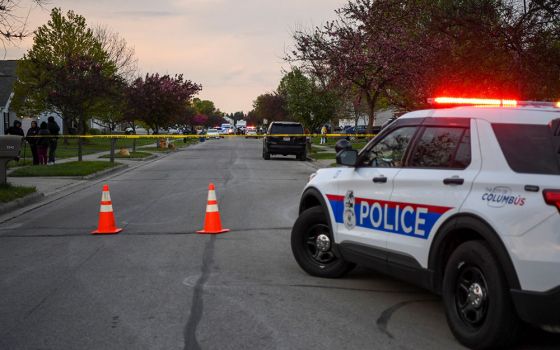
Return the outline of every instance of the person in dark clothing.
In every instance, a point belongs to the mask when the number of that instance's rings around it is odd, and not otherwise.
[[[40,126],[40,129],[37,136],[42,136],[37,139],[37,149],[39,164],[43,165],[47,165],[47,153],[49,146],[51,142],[51,137],[48,137],[50,134],[47,123],[43,121]]]
[[[50,116],[49,118],[48,116],[48,130],[50,134],[50,135],[55,136],[50,138],[49,149],[48,162],[54,164],[55,162],[55,154],[57,146],[57,142],[59,133],[60,132],[60,128],[56,122],[55,123],[54,117]]]
[[[6,135],[13,135],[24,136],[24,131],[23,131],[21,122],[19,120],[15,120],[12,127],[9,127],[5,132]]]
[[[26,139],[30,146],[32,154],[33,160],[33,165],[37,165],[39,164],[39,160],[37,150],[37,146],[38,138],[36,137],[39,133],[39,128],[36,121],[32,121],[31,126],[28,130],[26,135]]]

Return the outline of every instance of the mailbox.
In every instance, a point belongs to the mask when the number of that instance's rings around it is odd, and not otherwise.
[[[24,137],[19,136],[9,135],[0,136],[0,184],[6,184],[6,176],[7,164],[9,160],[18,160],[23,138]]]

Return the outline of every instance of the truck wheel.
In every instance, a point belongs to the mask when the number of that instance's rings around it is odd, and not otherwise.
[[[298,160],[302,161],[306,161],[307,158],[306,153],[305,151],[301,153],[298,156]]]
[[[499,266],[499,261],[494,257],[486,244],[481,241],[470,241],[460,245],[451,255],[445,269],[442,292],[447,320],[451,330],[457,339],[464,345],[473,349],[483,349],[506,348],[515,342],[521,323],[515,311],[511,298],[506,280]]]
[[[333,250],[334,243],[328,223],[322,208],[318,206],[307,209],[300,214],[293,227],[291,235],[291,246],[294,257],[297,262],[302,269],[311,275],[320,277],[331,278],[341,277],[352,269],[355,265],[344,260]]]
[[[270,160],[270,153],[265,151],[264,149],[263,152],[263,159],[268,160]]]

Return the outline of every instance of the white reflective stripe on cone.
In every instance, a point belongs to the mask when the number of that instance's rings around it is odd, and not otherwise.
[[[216,197],[215,191],[214,190],[210,190],[208,193],[208,201],[215,200],[213,201],[217,200]]]
[[[218,212],[218,205],[216,204],[209,204],[208,206],[207,204],[206,212]]]
[[[105,201],[111,201],[110,194],[107,190],[107,192],[103,191],[102,194],[102,199],[100,200]]]
[[[101,205],[100,208],[100,212],[113,212],[113,210],[112,205]]]

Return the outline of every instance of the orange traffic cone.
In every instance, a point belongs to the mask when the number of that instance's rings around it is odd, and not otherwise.
[[[206,211],[205,221],[203,230],[197,231],[197,233],[202,234],[218,234],[230,231],[229,229],[223,229],[221,223],[217,200],[216,197],[214,184],[210,182],[209,186],[208,199]]]
[[[115,234],[121,232],[123,228],[117,228],[115,222],[111,199],[110,197],[109,188],[106,183],[103,187],[102,197],[101,201],[99,217],[98,229],[90,233],[95,234]]]

